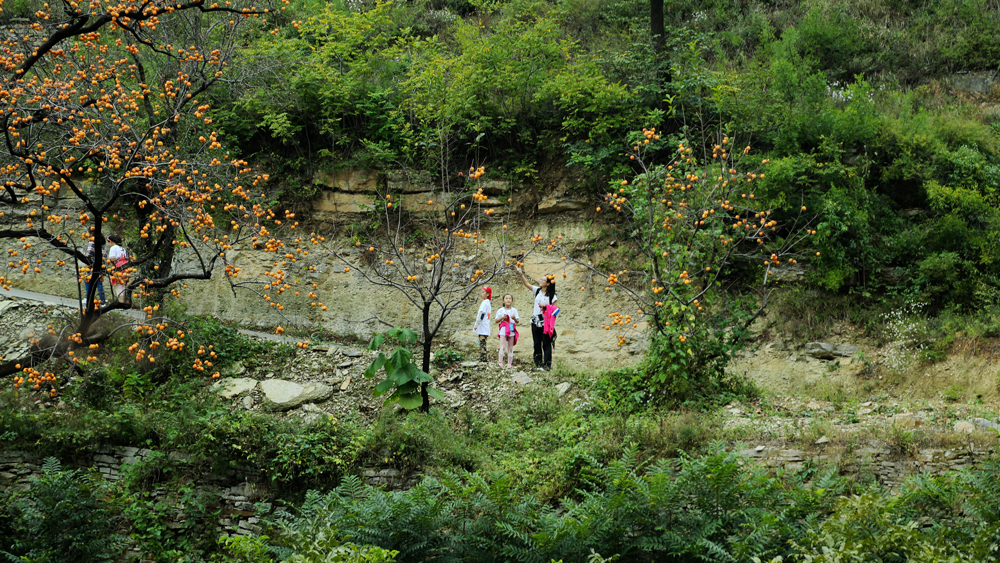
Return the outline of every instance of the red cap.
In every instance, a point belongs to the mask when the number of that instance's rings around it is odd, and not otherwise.
[[[482,290],[485,291],[487,295],[487,299],[492,299],[492,291],[490,287],[486,286]]]

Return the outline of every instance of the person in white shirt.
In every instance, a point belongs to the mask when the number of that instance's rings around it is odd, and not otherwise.
[[[498,358],[499,366],[504,368],[504,354],[506,349],[508,362],[507,367],[512,369],[513,359],[513,348],[517,341],[518,335],[516,327],[519,321],[519,317],[517,309],[512,307],[513,299],[513,295],[507,294],[503,296],[503,307],[499,309],[496,318],[500,326],[499,331],[500,346]]]
[[[479,295],[482,301],[477,313],[476,320],[473,326],[473,331],[478,335],[480,348],[480,362],[484,362],[488,361],[487,349],[486,344],[491,332],[491,322],[492,308],[491,301],[492,291],[490,287],[484,287]]]
[[[122,239],[117,235],[109,235],[108,240],[113,243],[108,252],[108,258],[114,269],[111,278],[113,292],[117,300],[120,301],[124,292],[126,280],[120,270],[128,261],[126,250],[121,245]]]
[[[554,335],[548,335],[544,333],[544,312],[547,307],[555,306],[558,299],[555,288],[555,278],[554,274],[548,274],[539,279],[539,285],[531,285],[520,268],[515,267],[515,271],[519,274],[524,286],[531,291],[534,302],[533,313],[531,319],[532,334],[534,347],[534,362],[538,371],[550,371],[552,363],[551,351]]]

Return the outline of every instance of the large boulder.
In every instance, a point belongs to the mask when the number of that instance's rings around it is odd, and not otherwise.
[[[815,358],[831,360],[834,359],[835,353],[835,347],[831,344],[820,342],[811,342],[806,344],[804,350],[806,354]]]
[[[334,392],[334,387],[322,383],[312,382],[303,385],[290,381],[278,379],[269,379],[260,383],[260,387],[265,396],[265,407],[270,410],[281,411],[293,409],[303,404],[318,402],[328,399]]]
[[[222,378],[212,386],[222,397],[229,399],[251,390],[255,388],[258,383],[256,380],[248,378]]]
[[[848,345],[836,345],[834,352],[837,356],[846,357],[851,357],[858,352],[859,348],[858,346]]]

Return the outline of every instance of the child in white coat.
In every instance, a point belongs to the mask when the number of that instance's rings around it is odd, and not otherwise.
[[[476,320],[473,326],[473,330],[478,336],[480,348],[480,362],[487,362],[488,360],[486,343],[491,333],[491,322],[492,310],[491,299],[492,291],[490,287],[484,287],[480,294],[481,303],[476,316]]]

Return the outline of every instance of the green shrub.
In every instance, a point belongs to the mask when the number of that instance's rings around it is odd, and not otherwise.
[[[117,533],[119,521],[117,501],[110,486],[100,474],[86,475],[76,470],[62,470],[59,460],[47,457],[42,467],[42,474],[31,478],[29,488],[0,503],[0,537],[0,554],[6,555],[12,561],[53,562],[77,561],[83,563],[118,560],[123,550],[124,538]]]
[[[435,352],[432,360],[435,365],[442,368],[450,366],[462,360],[465,356],[465,354],[450,348],[444,348]]]
[[[740,321],[736,318],[720,315],[700,325],[682,328],[675,323],[676,333],[668,326],[663,333],[650,333],[648,347],[643,362],[637,366],[603,372],[593,384],[592,391],[599,402],[607,408],[628,412],[634,412],[651,406],[676,405],[687,402],[709,402],[715,404],[724,404],[738,397],[751,397],[759,393],[751,383],[726,369],[736,352],[743,348],[742,331],[732,328]],[[687,332],[686,341],[679,340],[678,335]]]

